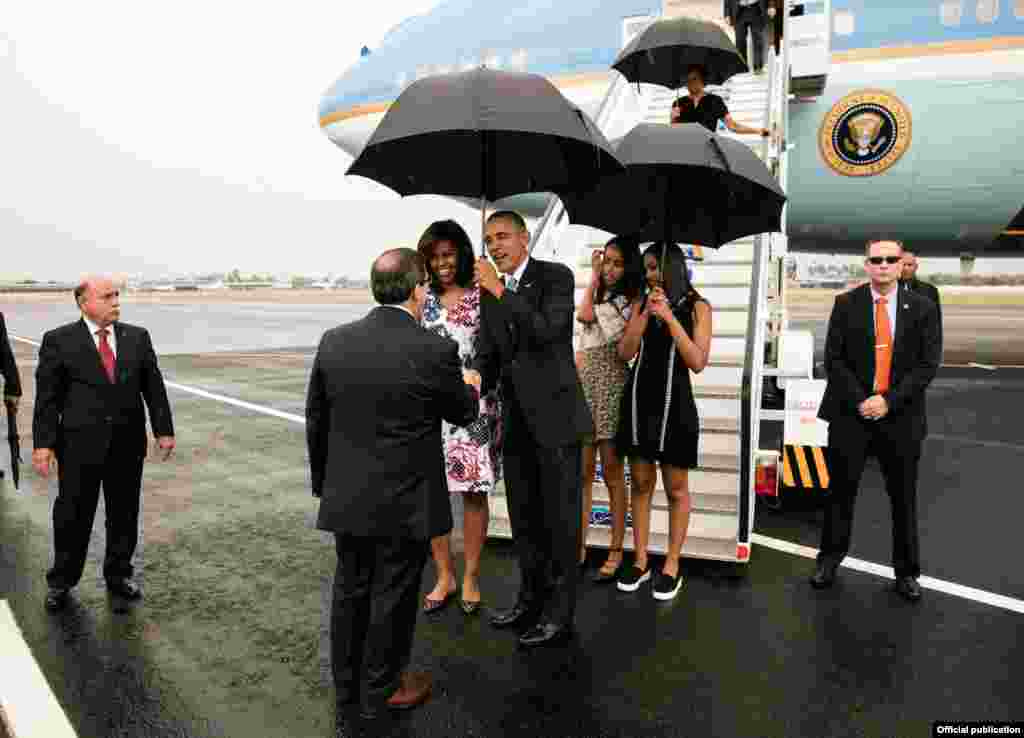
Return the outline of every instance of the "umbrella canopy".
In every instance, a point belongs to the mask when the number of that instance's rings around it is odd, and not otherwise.
[[[601,176],[623,170],[606,138],[584,112],[567,100],[553,84],[540,75],[494,70],[482,67],[464,72],[426,77],[411,84],[394,102],[347,173],[376,180],[403,195],[432,194],[480,198],[492,202],[506,196],[530,192],[560,192],[590,189]]]
[[[694,64],[701,64],[706,71],[705,84],[722,84],[733,75],[748,71],[748,67],[723,29],[713,23],[685,17],[678,17],[654,22],[632,40],[622,51],[612,65],[630,81],[650,83],[677,90],[685,84],[687,69]]]
[[[617,143],[616,154],[626,166],[625,172],[607,177],[590,193],[563,196],[570,221],[633,237],[640,242],[662,240],[716,247],[745,236],[781,230],[781,213],[786,196],[763,162],[744,144],[712,134],[699,124],[639,124]]]

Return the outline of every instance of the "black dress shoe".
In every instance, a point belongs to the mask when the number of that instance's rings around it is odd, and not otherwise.
[[[526,631],[519,639],[520,645],[526,648],[557,644],[568,640],[572,632],[571,628],[553,623],[540,623]]]
[[[819,589],[830,587],[834,582],[836,573],[837,565],[826,562],[819,562],[815,572],[810,579],[811,584],[814,588]]]
[[[900,577],[896,579],[894,587],[895,591],[906,600],[915,602],[921,599],[922,595],[921,589],[918,583],[914,577]]]
[[[50,612],[56,612],[63,609],[67,603],[69,595],[69,590],[67,589],[50,587],[48,590],[45,600],[45,609]]]
[[[490,619],[491,625],[496,628],[529,627],[534,624],[539,615],[536,608],[517,602],[515,606],[510,609],[496,612]]]
[[[116,579],[109,579],[106,584],[108,591],[126,600],[139,600],[142,596],[142,592],[140,587],[129,579],[125,578],[118,578]]]

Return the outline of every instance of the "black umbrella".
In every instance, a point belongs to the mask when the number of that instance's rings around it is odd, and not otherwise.
[[[11,459],[12,477],[15,489],[18,489],[20,478],[20,443],[17,425],[17,416],[16,411],[8,407],[8,437]]]
[[[685,83],[688,66],[695,64],[702,65],[706,72],[705,83],[710,84],[722,84],[733,75],[749,70],[735,46],[721,27],[713,23],[685,17],[678,17],[654,22],[632,40],[620,53],[612,66],[625,76],[629,81],[650,83],[677,90]]]
[[[486,202],[519,193],[586,191],[603,175],[623,171],[607,140],[585,113],[567,100],[550,81],[538,75],[479,68],[464,72],[426,77],[411,84],[394,102],[347,173],[368,177],[404,195],[429,194],[480,198],[482,212]]]
[[[698,124],[639,124],[616,144],[616,154],[626,166],[625,172],[604,178],[593,191],[580,195],[565,195],[563,200],[571,222],[595,227],[642,242],[659,240],[698,244],[715,248],[744,236],[781,230],[781,213],[786,197],[764,163],[745,144],[717,136]]]

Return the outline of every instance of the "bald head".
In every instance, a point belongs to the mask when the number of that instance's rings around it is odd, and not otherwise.
[[[406,248],[387,250],[374,261],[371,271],[371,287],[375,300],[382,305],[402,305],[414,299],[417,286],[424,280],[426,274],[422,258],[417,251]]]
[[[74,291],[76,301],[83,315],[100,327],[107,327],[120,318],[120,287],[119,282],[109,275],[87,275],[81,279]]]

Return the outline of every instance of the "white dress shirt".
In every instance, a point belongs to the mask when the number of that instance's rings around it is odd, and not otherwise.
[[[524,286],[522,283],[522,278],[525,271],[530,260],[530,256],[528,254],[526,257],[516,270],[507,278],[516,279],[516,288],[512,291],[517,291]]]
[[[101,330],[99,326],[83,315],[83,319],[91,334],[94,344],[99,352],[100,341],[100,337],[97,333]],[[113,323],[107,327],[108,332],[107,341],[116,360],[117,354],[116,335]]]

